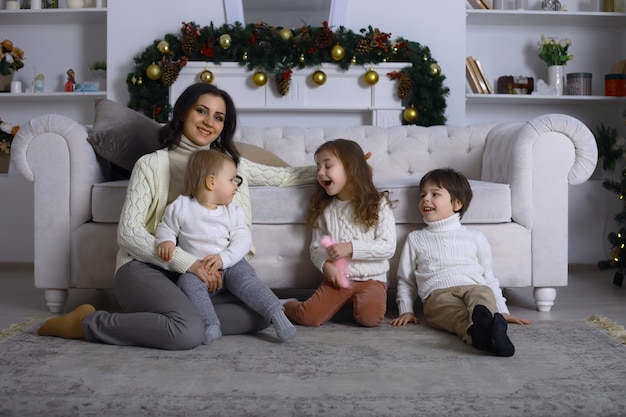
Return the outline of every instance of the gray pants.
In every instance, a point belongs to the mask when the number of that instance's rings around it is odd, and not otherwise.
[[[204,337],[204,326],[197,310],[188,298],[177,286],[175,282],[180,274],[164,270],[156,266],[138,261],[132,261],[120,267],[116,274],[116,295],[124,313],[111,313],[100,310],[90,314],[83,320],[82,327],[88,341],[119,345],[127,345],[151,347],[170,350],[190,349],[200,345]],[[227,295],[215,297],[213,301],[217,315],[222,323],[223,334],[238,334],[254,332],[267,327],[269,323],[245,305],[232,299]]]
[[[274,314],[282,309],[280,302],[274,293],[258,277],[253,267],[244,259],[229,268],[224,269],[222,277],[224,287],[212,294],[208,291],[206,284],[199,279],[195,274],[189,273],[182,274],[178,280],[178,285],[191,301],[198,311],[205,327],[211,325],[223,325],[218,316],[212,299],[220,296],[224,291],[229,292],[269,322]],[[227,334],[224,329],[222,334]]]

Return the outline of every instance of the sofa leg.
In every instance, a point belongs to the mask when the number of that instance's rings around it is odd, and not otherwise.
[[[556,298],[556,289],[552,287],[535,287],[533,291],[535,302],[537,306],[538,311],[543,312],[550,312]]]
[[[47,305],[51,313],[61,313],[66,302],[68,297],[68,289],[45,289],[45,297]]]

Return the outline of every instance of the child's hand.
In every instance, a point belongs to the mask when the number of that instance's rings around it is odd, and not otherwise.
[[[160,243],[157,248],[157,253],[160,258],[164,261],[168,262],[171,261],[173,254],[175,250],[175,243],[171,241],[165,241],[161,243]]]
[[[336,260],[342,258],[350,258],[352,254],[352,242],[344,242],[342,243],[336,243],[331,245],[327,248],[327,252],[329,259]]]
[[[508,323],[523,325],[529,325],[533,323],[530,320],[514,316],[508,315],[510,314],[503,313],[502,315]]]
[[[324,262],[323,271],[326,279],[336,288],[345,288],[341,285],[345,278],[346,277],[342,277],[340,269],[335,262],[328,260]]]
[[[218,255],[208,255],[202,260],[205,264],[205,269],[210,272],[216,272],[222,269],[223,269],[223,262],[220,256]]]
[[[419,320],[414,314],[406,312],[408,313],[406,313],[401,314],[398,318],[390,320],[389,324],[395,326],[405,326],[410,323],[419,324]]]

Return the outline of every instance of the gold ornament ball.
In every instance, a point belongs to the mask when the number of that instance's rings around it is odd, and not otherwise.
[[[169,44],[167,41],[163,40],[157,44],[157,50],[162,54],[170,53]]]
[[[293,33],[290,29],[286,28],[284,28],[280,30],[279,33],[280,38],[284,40],[288,40],[292,38],[293,34]]]
[[[263,86],[267,83],[268,79],[267,74],[261,71],[257,71],[253,76],[253,82],[256,86],[261,87]]]
[[[375,70],[371,69],[364,74],[364,80],[368,85],[372,86],[376,84],[379,80],[379,76],[377,72]]]
[[[311,78],[314,83],[319,86],[323,85],[326,82],[327,78],[326,74],[322,71],[321,70],[317,70],[312,74]]]
[[[430,74],[433,76],[438,76],[441,72],[441,67],[436,63],[432,63],[430,66]]]
[[[413,106],[410,106],[404,110],[403,115],[404,120],[408,122],[408,123],[412,123],[419,117],[419,113],[417,109]]]
[[[299,61],[303,63],[305,60],[305,55],[303,54],[301,54],[299,58]]]
[[[214,79],[214,75],[210,70],[206,69],[200,73],[199,78],[201,82],[206,83],[212,83]]]
[[[232,40],[230,35],[228,34],[222,34],[219,39],[219,43],[220,45],[223,49],[227,49],[230,48]]]
[[[331,58],[336,61],[339,61],[344,58],[345,54],[345,50],[341,45],[337,44],[331,49]]]
[[[153,63],[147,67],[146,72],[146,76],[151,80],[157,80],[160,78],[161,74],[161,69],[157,64]]]

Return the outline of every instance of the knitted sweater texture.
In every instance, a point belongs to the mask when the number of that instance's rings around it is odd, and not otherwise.
[[[136,162],[130,178],[126,197],[122,210],[118,227],[117,241],[119,248],[116,259],[116,269],[134,259],[156,265],[182,273],[187,271],[198,258],[179,248],[175,251],[172,261],[167,263],[159,258],[156,251],[156,228],[163,215],[167,203],[170,184],[170,166],[168,152],[181,152],[180,147],[170,151],[160,150],[143,156]],[[315,166],[303,167],[276,167],[259,164],[242,158],[238,167],[238,172],[244,179],[233,201],[243,208],[246,215],[247,225],[251,225],[250,217],[251,207],[247,183],[254,185],[291,186],[315,183],[317,171]]]
[[[328,259],[327,250],[319,244],[321,239],[325,234],[331,237],[337,242],[352,242],[353,256],[349,259],[346,271],[347,276],[350,280],[363,281],[371,279],[386,283],[389,269],[389,259],[394,255],[396,247],[396,234],[395,219],[391,208],[385,199],[381,200],[378,215],[379,221],[375,226],[368,229],[354,222],[354,211],[349,201],[341,201],[337,198],[327,207],[318,221],[318,227],[313,229],[310,253],[313,264],[321,271],[324,263]]]
[[[494,274],[491,248],[485,236],[478,230],[461,225],[459,214],[455,214],[450,217],[436,222],[426,222],[427,227],[410,233],[407,237],[401,255],[398,268],[397,301],[400,315],[406,312],[413,313],[413,304],[418,295],[423,302],[435,290],[464,285],[488,285],[494,293],[499,313],[509,313],[497,279]]]

